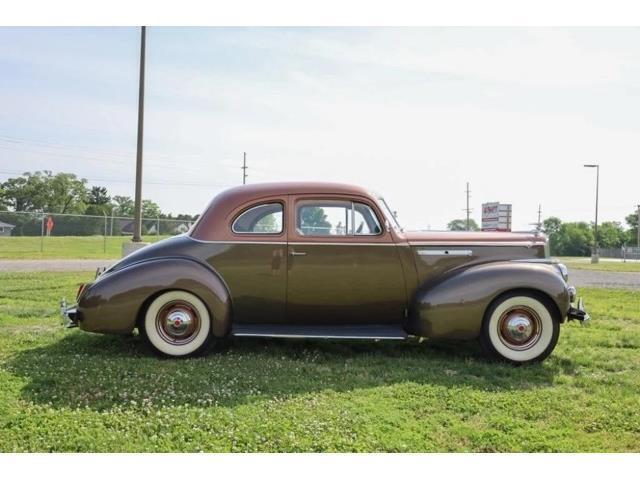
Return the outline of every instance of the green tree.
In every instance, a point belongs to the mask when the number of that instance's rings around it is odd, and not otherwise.
[[[466,219],[454,219],[447,224],[447,229],[451,231],[466,231],[467,229]],[[469,221],[469,231],[479,231],[480,229],[478,225],[475,220],[471,219]]]
[[[565,256],[586,256],[590,255],[594,238],[592,226],[585,222],[573,222],[571,223],[563,223],[559,231],[557,251],[553,254]]]
[[[327,216],[324,211],[323,207],[308,207],[301,210],[301,226],[308,228],[317,228],[328,229],[332,227],[331,223],[327,220]]]
[[[562,222],[560,218],[556,217],[549,217],[543,221],[542,231],[546,234],[549,240],[550,250],[552,255],[559,255],[558,251],[559,247],[560,237],[560,233],[562,226]]]
[[[115,215],[125,217],[132,217],[134,210],[134,202],[132,198],[128,196],[123,196],[117,195],[113,197],[113,201],[115,204],[113,211]]]
[[[159,218],[161,214],[161,210],[158,204],[148,199],[142,199],[142,218],[150,218],[152,219]]]
[[[627,233],[626,243],[629,245],[637,245],[638,239],[638,215],[637,211],[630,214],[625,217],[625,220],[628,226],[630,227]]]
[[[61,172],[55,175],[50,171],[37,171],[33,173],[27,172],[19,177],[11,178],[2,183],[3,203],[17,211],[27,211],[31,212],[43,210],[52,213],[84,213],[87,193],[85,179],[80,179],[74,174]]]
[[[110,196],[108,194],[106,187],[93,186],[87,196],[87,208],[84,214],[91,215],[101,215],[110,214],[113,207]]]
[[[599,226],[598,233],[598,242],[600,247],[607,248],[618,248],[625,244],[627,239],[627,234],[622,226],[619,222],[611,221],[604,222]]]

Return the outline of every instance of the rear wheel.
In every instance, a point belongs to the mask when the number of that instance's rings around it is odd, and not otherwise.
[[[497,298],[486,312],[480,337],[481,346],[489,356],[516,364],[539,362],[548,357],[555,347],[559,334],[559,320],[555,313],[555,309],[548,299],[530,292],[511,292]]]
[[[212,341],[211,324],[211,318],[205,304],[196,296],[188,292],[180,290],[173,290],[161,294],[151,302],[146,311],[140,329],[142,335],[156,352],[170,357],[184,357],[197,354],[206,349]]]

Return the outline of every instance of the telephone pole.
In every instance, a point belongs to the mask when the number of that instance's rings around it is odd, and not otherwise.
[[[637,207],[637,223],[636,227],[637,231],[637,248],[640,250],[640,204],[638,204]],[[640,251],[639,250],[638,254],[639,255],[640,255]]]
[[[541,204],[539,204],[538,213],[537,227],[537,231],[540,232],[541,230],[542,225],[541,218]]]
[[[246,180],[247,176],[248,176],[246,172],[248,167],[247,168],[246,161],[246,152],[243,152],[243,165],[241,168],[243,171],[243,185],[246,184]]]
[[[137,141],[136,170],[135,191],[134,228],[132,242],[141,242],[142,194],[142,180],[143,158],[143,134],[144,112],[144,95],[145,73],[146,26],[141,26],[140,62],[139,85],[138,120]]]
[[[470,193],[469,186],[469,182],[467,182],[466,185],[466,230],[470,232],[470,214],[471,210],[469,205]]]

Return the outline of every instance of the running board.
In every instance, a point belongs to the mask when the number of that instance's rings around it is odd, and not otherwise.
[[[409,335],[398,325],[297,325],[275,324],[237,324],[232,327],[231,335],[239,337],[266,337],[289,338],[311,338],[334,339],[363,339],[386,340],[405,340]]]

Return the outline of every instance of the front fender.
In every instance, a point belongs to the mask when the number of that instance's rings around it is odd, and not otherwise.
[[[229,332],[231,325],[231,300],[225,284],[214,270],[194,259],[179,257],[173,258],[157,258],[132,264],[100,277],[83,291],[78,301],[78,322],[81,329],[94,332],[107,333],[129,333],[136,327],[136,322],[150,298],[164,291],[171,290],[186,290],[198,296],[206,305],[212,318],[212,331],[215,336],[224,336]]]
[[[416,291],[405,328],[409,334],[435,338],[469,339],[477,337],[480,333],[484,314],[491,303],[497,296],[510,290],[525,289],[539,292],[550,298],[558,309],[557,313],[561,321],[565,318],[570,306],[568,286],[553,265],[534,263],[504,261],[478,265],[463,270],[453,271],[442,277],[426,282]]]

